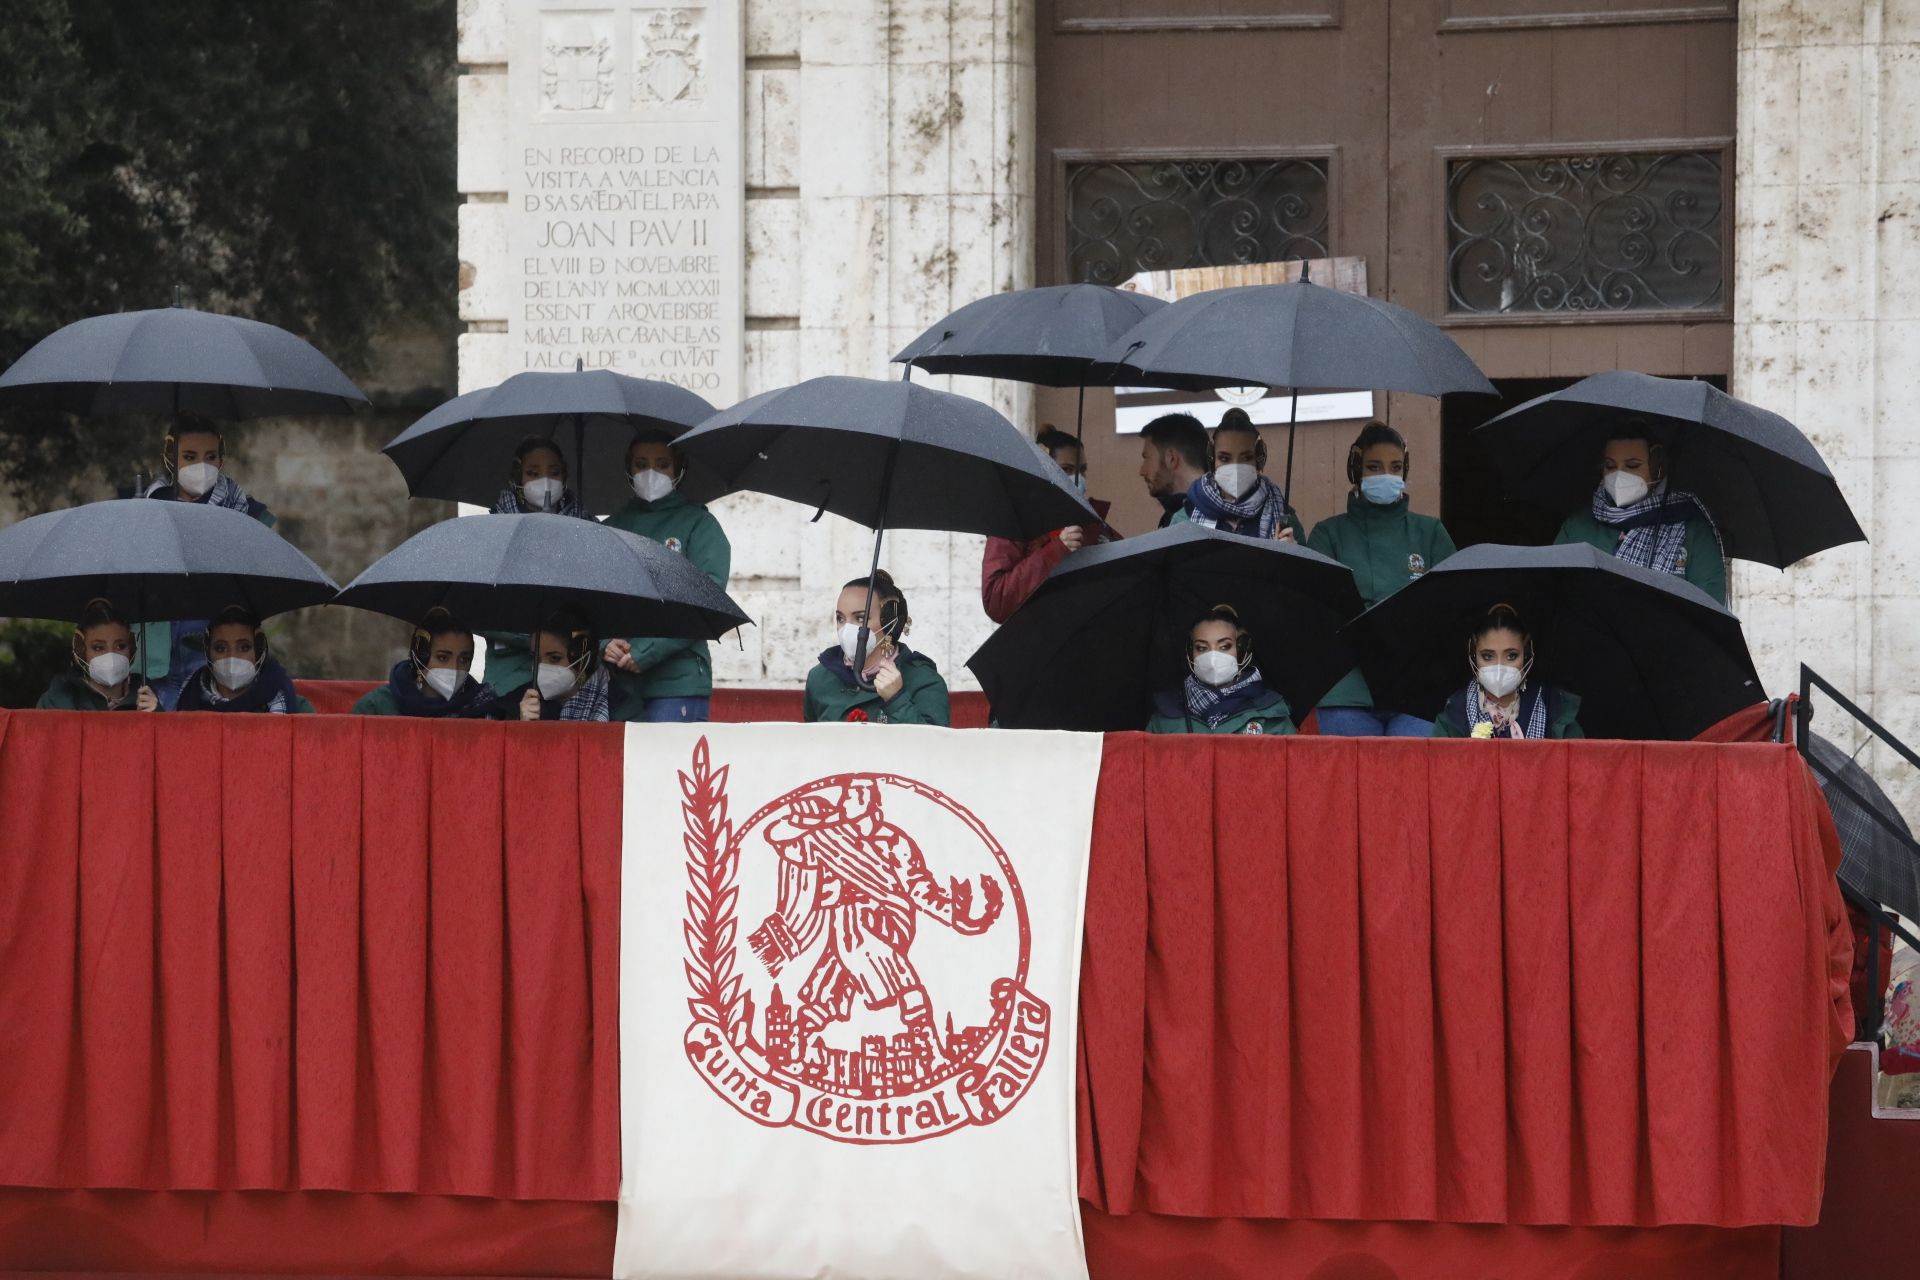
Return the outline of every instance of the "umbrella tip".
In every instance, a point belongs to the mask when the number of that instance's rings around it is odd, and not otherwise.
[[[584,372],[584,361],[583,357],[576,356],[576,372]]]
[[[184,288],[182,284],[176,283],[173,289],[173,295],[172,306],[176,308],[183,306]]]
[[[1300,282],[1304,283],[1311,283],[1310,274],[1310,260],[1303,258],[1300,260],[1301,268]]]

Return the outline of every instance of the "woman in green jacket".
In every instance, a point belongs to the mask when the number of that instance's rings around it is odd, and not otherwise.
[[[1411,512],[1405,489],[1409,454],[1405,438],[1383,422],[1369,421],[1348,451],[1347,473],[1352,488],[1345,512],[1318,523],[1306,544],[1352,569],[1362,602],[1369,608],[1430,570],[1455,551],[1455,545],[1439,519]],[[1318,728],[1324,736],[1429,736],[1432,722],[1415,716],[1374,708],[1369,688],[1357,668],[1342,679],[1318,704]]]
[[[685,458],[671,446],[671,434],[657,428],[636,433],[628,448],[627,469],[634,497],[607,518],[606,524],[656,541],[683,556],[725,590],[730,572],[730,544],[719,523],[704,505],[691,501],[677,490],[685,468]],[[705,640],[638,637],[607,640],[602,653],[614,686],[613,719],[654,722],[702,722],[709,719],[713,669],[708,644]]]
[[[1679,576],[1724,605],[1727,597],[1727,577],[1723,546],[1709,511],[1694,494],[1669,488],[1667,447],[1653,438],[1653,426],[1640,418],[1626,418],[1602,449],[1600,484],[1587,509],[1568,516],[1555,540],[1556,544],[1586,543],[1635,565]]]
[[[56,674],[35,706],[40,709],[155,712],[160,704],[154,689],[131,671],[135,650],[132,628],[107,599],[97,598],[88,602],[78,620],[72,640],[73,669]]]
[[[872,577],[849,581],[839,595],[835,610],[836,644],[822,652],[807,680],[802,718],[808,722],[837,721],[949,726],[949,692],[934,663],[903,644],[912,624],[906,600],[890,575],[880,570]],[[863,628],[869,636],[861,671],[857,675],[852,666]],[[870,581],[873,610],[868,612]]]
[[[1190,672],[1180,687],[1156,696],[1154,712],[1145,729],[1152,733],[1262,734],[1293,734],[1295,729],[1285,697],[1267,687],[1257,666],[1253,666],[1253,639],[1233,608],[1221,603],[1203,614],[1189,629],[1187,663]]]
[[[408,656],[392,667],[387,684],[374,688],[357,700],[351,709],[351,714],[456,719],[493,718],[496,712],[495,690],[470,675],[475,649],[475,634],[443,608],[435,607],[413,631]]]
[[[1528,739],[1582,738],[1584,734],[1576,719],[1580,704],[1578,696],[1530,679],[1535,657],[1533,640],[1526,625],[1512,605],[1495,604],[1468,637],[1468,661],[1474,680],[1451,697],[1435,720],[1431,735],[1437,737]]]

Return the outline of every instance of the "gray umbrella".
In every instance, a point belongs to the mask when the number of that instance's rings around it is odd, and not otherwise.
[[[1497,391],[1460,347],[1433,323],[1395,304],[1314,284],[1304,278],[1299,282],[1218,289],[1186,296],[1150,316],[1114,344],[1094,373],[1122,383],[1190,390],[1253,385],[1292,392],[1296,412],[1298,395],[1315,391],[1399,391],[1433,396],[1461,392],[1495,396]],[[1294,424],[1290,422],[1285,491],[1290,498]]]
[[[1123,336],[1148,315],[1168,305],[1163,300],[1135,291],[1087,283],[1009,291],[971,302],[935,323],[892,359],[937,374],[954,374],[1003,379],[1049,386],[1081,388],[1075,435],[1080,433],[1086,385],[1108,381],[1091,375],[1091,367]]]
[[[1522,404],[1477,427],[1474,434],[1503,476],[1509,491],[1563,511],[1586,506],[1600,477],[1600,455],[1607,436],[1627,417],[1646,418],[1656,439],[1667,445],[1673,486],[1696,494],[1707,508],[1731,556],[1783,568],[1817,551],[1866,538],[1813,442],[1785,418],[1731,396],[1700,380],[1610,370]]]
[[[711,579],[685,559],[659,543],[594,521],[549,514],[496,514],[452,518],[417,533],[360,574],[335,601],[413,622],[438,605],[481,631],[525,632],[563,608],[578,611],[597,634],[711,640],[751,621]]]
[[[1920,859],[1908,824],[1889,798],[1866,771],[1832,741],[1808,731],[1805,752],[1816,765],[1814,772],[1830,809],[1841,844],[1842,860],[1837,875],[1849,888],[1911,920],[1920,919]],[[1885,820],[1884,824],[1872,815],[1876,812]]]
[[[693,392],[667,382],[633,377],[601,369],[569,372],[528,371],[511,376],[498,385],[464,394],[435,408],[389,442],[382,451],[400,468],[412,495],[491,505],[506,482],[509,458],[515,445],[527,435],[551,435],[567,457],[569,484],[588,511],[612,511],[629,497],[625,468],[627,446],[636,430],[653,427],[676,435],[714,414],[713,406]]]
[[[180,307],[95,316],[72,323],[43,339],[0,376],[0,403],[87,415],[195,413],[222,420],[278,415],[343,413],[367,403],[365,395],[322,354],[303,339],[267,323]]]
[[[829,376],[759,395],[716,415],[677,441],[695,465],[727,489],[768,493],[851,519],[875,530],[873,565],[877,569],[886,528],[934,529],[1026,540],[1069,525],[1099,526],[1099,517],[1053,464],[999,413],[978,401],[901,381]],[[854,666],[858,671],[868,635],[863,628]]]
[[[37,515],[0,531],[0,616],[74,620],[92,598],[104,597],[137,623],[208,618],[226,606],[243,605],[261,617],[328,602],[338,588],[311,560],[262,523],[238,511],[187,502],[115,499]]]

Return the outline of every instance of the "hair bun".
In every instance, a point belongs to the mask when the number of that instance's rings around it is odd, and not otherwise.
[[[1216,430],[1241,430],[1252,431],[1257,430],[1246,410],[1238,406],[1227,409]]]

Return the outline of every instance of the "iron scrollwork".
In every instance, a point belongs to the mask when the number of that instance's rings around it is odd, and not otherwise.
[[[1560,314],[1721,310],[1725,306],[1722,159],[1716,150],[1510,158],[1465,157],[1450,161],[1447,178],[1448,310],[1454,315]]]
[[[1322,157],[1266,160],[1208,159],[1092,163],[1069,166],[1066,183],[1069,279],[1115,286],[1138,272],[1328,257],[1328,161]]]

